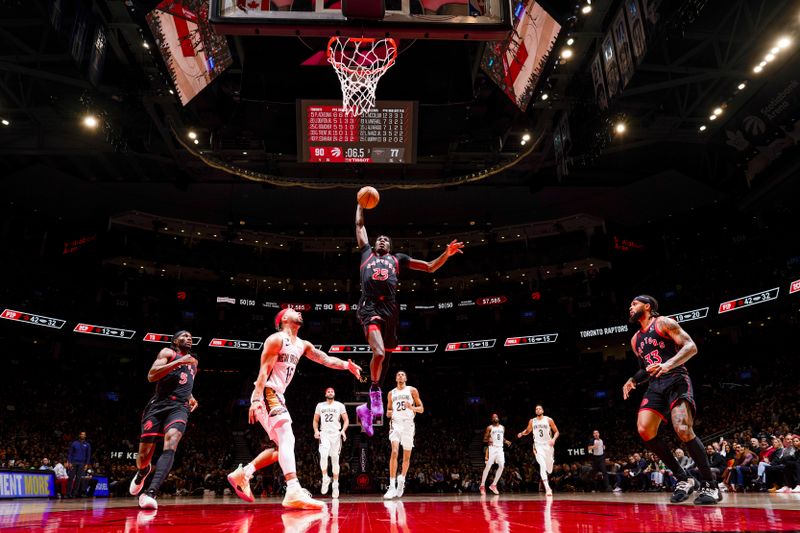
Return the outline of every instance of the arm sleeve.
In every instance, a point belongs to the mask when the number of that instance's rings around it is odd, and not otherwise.
[[[633,378],[636,384],[639,385],[648,381],[649,381],[650,377],[648,373],[644,368],[640,368],[634,375]],[[640,359],[640,366],[643,364]]]
[[[407,254],[401,253],[400,253],[395,254],[395,255],[401,268],[405,268],[407,267],[409,263],[411,258]]]

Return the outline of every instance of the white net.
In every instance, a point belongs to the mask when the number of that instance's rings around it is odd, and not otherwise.
[[[333,37],[328,44],[327,59],[335,69],[341,85],[343,96],[343,108],[346,115],[359,116],[370,111],[375,108],[375,94],[378,82],[383,74],[394,64],[397,54],[397,47],[394,39],[388,38],[384,39]]]

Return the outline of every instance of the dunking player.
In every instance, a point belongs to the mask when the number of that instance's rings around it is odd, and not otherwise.
[[[546,496],[552,496],[552,491],[549,485],[547,474],[552,473],[554,460],[554,446],[556,441],[559,436],[559,432],[553,420],[549,417],[545,416],[543,406],[539,404],[535,406],[535,418],[531,419],[526,429],[516,436],[520,438],[530,433],[533,433],[533,451],[540,468],[540,475],[546,492]]]
[[[259,421],[269,436],[278,446],[277,450],[270,448],[263,451],[252,461],[244,467],[240,466],[228,475],[228,479],[238,496],[251,503],[254,499],[250,487],[250,479],[256,470],[278,461],[284,474],[287,485],[285,497],[282,503],[284,507],[303,509],[323,509],[325,503],[312,499],[309,492],[301,487],[297,478],[294,449],[295,439],[292,428],[292,419],[285,405],[284,395],[302,355],[327,367],[350,372],[359,379],[361,368],[350,360],[346,361],[328,355],[296,336],[303,322],[302,315],[295,310],[287,308],[279,312],[275,318],[275,326],[278,331],[267,338],[262,351],[260,369],[251,398],[249,413],[249,423]]]
[[[493,465],[497,463],[497,468],[493,482],[490,486],[490,490],[495,494],[499,494],[497,487],[497,483],[501,476],[504,468],[505,463],[503,445],[511,445],[511,442],[504,438],[505,427],[500,424],[499,414],[491,414],[491,425],[487,426],[484,435],[484,441],[487,445],[486,465],[481,477],[480,494],[486,494],[485,485],[489,473]]]
[[[314,437],[319,440],[320,465],[322,473],[322,479],[321,494],[326,494],[331,483],[331,479],[328,475],[328,457],[330,457],[333,477],[332,492],[332,498],[339,498],[339,486],[338,482],[340,470],[339,459],[342,443],[346,438],[346,431],[349,425],[349,419],[344,405],[335,400],[335,389],[328,387],[325,392],[326,401],[317,404],[313,420]]]
[[[129,490],[132,495],[139,495],[139,507],[143,509],[158,509],[156,498],[159,489],[171,469],[179,441],[186,430],[189,414],[197,408],[198,403],[192,395],[192,391],[198,362],[190,353],[192,346],[192,336],[188,331],[182,330],[173,335],[171,348],[162,348],[148,373],[148,382],[157,382],[155,393],[145,408],[142,417],[139,450],[136,462],[138,471],[131,482]],[[140,494],[146,479],[152,470],[151,463],[157,439],[164,437],[163,451],[156,464],[155,472],[146,492]]]
[[[389,487],[384,496],[385,499],[399,498],[404,494],[405,478],[409,469],[411,453],[413,448],[415,428],[414,419],[415,415],[423,413],[424,409],[418,391],[415,387],[407,386],[407,374],[403,371],[398,371],[396,375],[397,387],[389,392],[387,400],[387,416],[391,419],[389,437],[391,445],[391,453],[389,465],[390,474]],[[397,476],[399,448],[402,444],[403,450],[402,474]]]
[[[692,384],[684,363],[697,354],[697,347],[692,339],[674,319],[659,316],[658,303],[652,296],[640,295],[633,299],[629,307],[630,323],[639,325],[639,330],[632,338],[631,345],[641,368],[622,387],[623,399],[628,399],[631,390],[648,381],[649,385],[641,402],[637,421],[638,431],[646,447],[660,458],[678,481],[671,499],[673,503],[684,502],[695,489],[696,480],[687,474],[672,454],[666,442],[658,436],[658,429],[662,421],[666,422],[669,416],[678,436],[695,462],[702,478],[698,496],[694,500],[695,504],[715,504],[722,498],[714,480],[703,444],[693,431],[693,421],[696,411]]]
[[[359,303],[358,316],[373,354],[370,366],[371,384],[368,404],[358,406],[356,411],[364,431],[370,436],[374,435],[373,416],[378,417],[383,416],[383,410],[380,386],[383,376],[385,353],[397,347],[397,328],[399,308],[395,300],[396,288],[401,268],[406,266],[411,269],[432,273],[439,269],[453,254],[462,253],[463,243],[454,240],[448,244],[446,250],[434,260],[429,262],[412,258],[405,254],[391,254],[391,239],[384,235],[377,236],[374,248],[370,246],[364,222],[364,209],[358,204],[355,219],[357,241],[361,254],[360,279],[362,294]]]

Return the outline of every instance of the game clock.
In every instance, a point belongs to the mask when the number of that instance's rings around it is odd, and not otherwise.
[[[321,101],[299,100],[298,105],[298,158],[299,162],[322,163],[358,163],[403,164],[416,163],[416,102],[406,101],[378,101],[374,110],[359,116],[349,116],[345,114],[340,100],[325,100]]]

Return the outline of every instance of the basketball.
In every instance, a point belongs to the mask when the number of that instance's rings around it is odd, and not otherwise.
[[[380,198],[379,192],[373,187],[369,186],[365,186],[360,189],[357,195],[357,202],[365,209],[371,209],[378,205]]]

